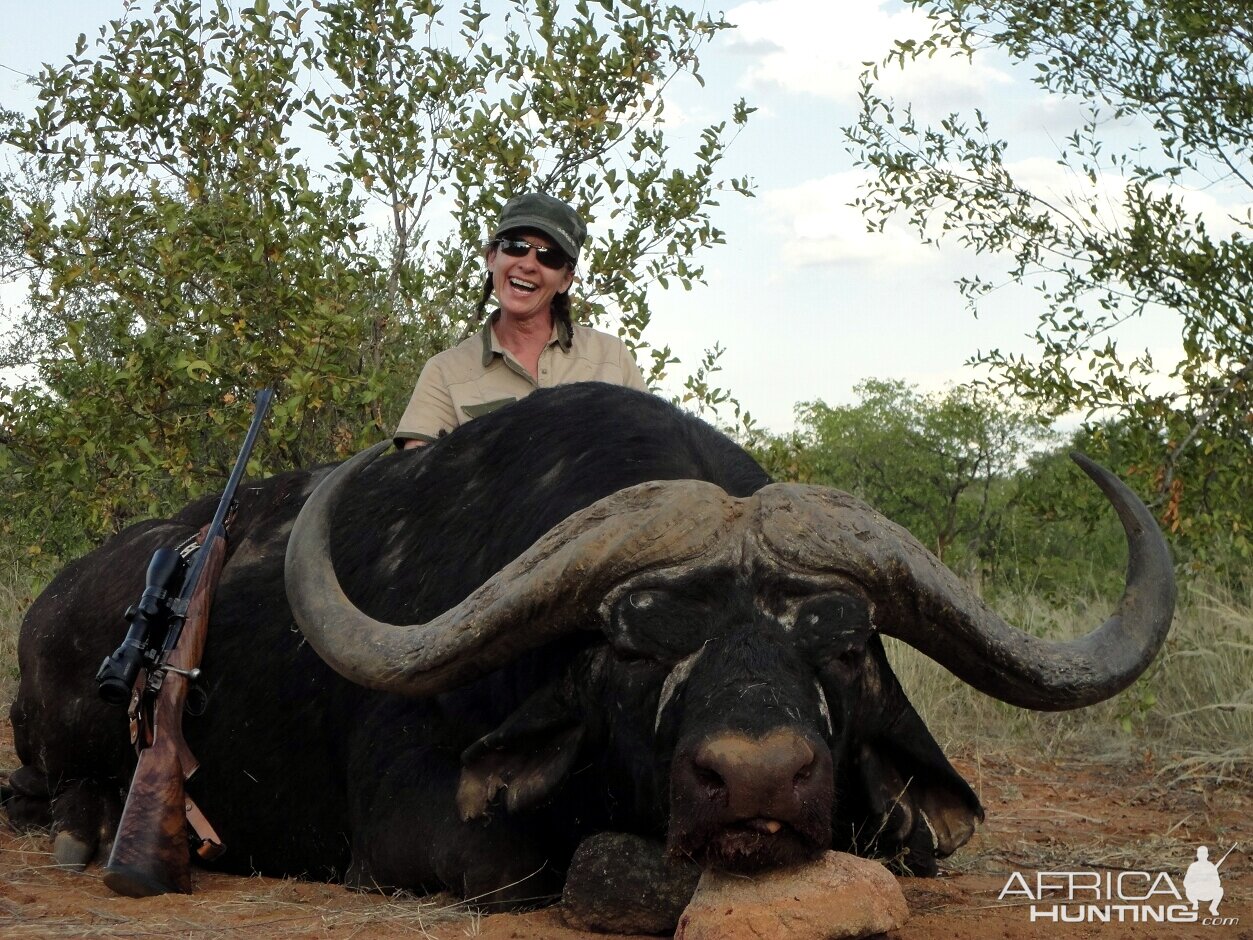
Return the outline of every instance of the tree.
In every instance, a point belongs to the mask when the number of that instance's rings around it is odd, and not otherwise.
[[[1253,35],[1244,6],[1209,0],[1077,0],[1065,3],[1013,0],[907,0],[936,19],[928,41],[899,43],[887,61],[902,65],[946,50],[972,55],[991,45],[1036,68],[1034,81],[1047,91],[1083,98],[1088,120],[1066,141],[1059,158],[1085,187],[1063,198],[1025,188],[1014,178],[1005,141],[996,137],[982,113],[967,119],[954,113],[931,125],[877,92],[878,68],[863,76],[861,118],[844,131],[859,164],[875,174],[858,202],[872,230],[901,215],[927,243],[953,238],[977,252],[1006,257],[1009,282],[1035,287],[1039,300],[1035,356],[983,351],[974,360],[993,368],[994,382],[1058,414],[1077,410],[1138,426],[1144,449],[1119,471],[1134,472],[1168,529],[1197,549],[1207,545],[1247,559],[1252,553],[1253,497],[1253,298],[1253,216],[1246,209],[1216,218],[1188,209],[1188,190],[1198,185],[1227,185],[1249,197],[1253,188]],[[1161,389],[1159,366],[1148,353],[1130,354],[1116,342],[1119,325],[1152,309],[1170,311],[1177,321],[1183,353],[1169,368],[1170,390]],[[1112,153],[1105,140],[1111,118],[1143,121],[1153,144]],[[960,289],[975,312],[997,284],[979,277],[959,280]]]
[[[343,454],[392,427],[424,358],[474,328],[482,234],[512,191],[538,188],[573,202],[600,231],[581,262],[590,319],[616,319],[628,341],[645,351],[649,286],[700,279],[699,251],[722,240],[709,215],[721,190],[747,191],[749,182],[716,175],[729,135],[749,114],[742,102],[728,121],[705,128],[694,154],[673,154],[664,134],[664,92],[679,76],[699,77],[698,50],[727,25],[723,20],[652,2],[467,1],[455,15],[423,0],[292,0],[237,9],[220,0],[153,0],[149,14],[133,3],[90,44],[83,36],[66,63],[38,75],[39,105],[28,120],[4,127],[3,140],[19,167],[1,195],[22,241],[0,274],[29,283],[29,299],[5,350],[7,364],[22,363],[26,380],[0,384],[0,460],[8,489],[43,535],[109,532],[133,516],[176,504],[224,476],[249,416],[244,406],[255,387],[277,384],[280,395],[252,471],[282,468]],[[655,350],[654,374],[671,360],[665,347]]]
[[[811,481],[836,487],[857,495],[912,532],[948,564],[971,567],[992,548],[1004,505],[1003,484],[1032,446],[1048,439],[1047,429],[1027,411],[992,395],[957,386],[942,394],[923,395],[901,381],[869,379],[856,386],[857,405],[831,407],[820,401],[798,404],[797,417],[806,450],[803,466]]]
[[[1014,475],[1007,506],[998,535],[996,555],[996,580],[1019,594],[1050,597],[1065,607],[1075,597],[1095,595],[1117,598],[1123,587],[1123,567],[1127,556],[1124,532],[1106,497],[1070,459],[1071,452],[1079,451],[1109,466],[1134,466],[1136,455],[1145,451],[1138,427],[1107,420],[1074,431],[1063,444],[1031,453]]]

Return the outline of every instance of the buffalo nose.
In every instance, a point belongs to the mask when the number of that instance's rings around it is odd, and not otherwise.
[[[724,732],[706,739],[691,755],[691,765],[695,779],[707,799],[724,804],[731,817],[742,820],[790,818],[810,787],[819,763],[814,747],[797,731],[781,728],[756,738],[739,732]]]

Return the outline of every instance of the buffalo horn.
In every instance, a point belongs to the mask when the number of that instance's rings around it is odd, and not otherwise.
[[[1043,710],[1070,710],[1104,700],[1131,684],[1151,662],[1164,641],[1172,619],[1176,592],[1170,552],[1152,515],[1137,495],[1114,475],[1081,454],[1070,455],[1099,486],[1117,511],[1127,538],[1129,558],[1124,592],[1111,617],[1085,636],[1066,641],[1044,641],[1008,624],[907,532],[848,495],[816,487],[772,486],[758,494],[757,523],[767,551],[785,566],[813,575],[824,573],[839,584],[859,583],[874,603],[877,629],[913,646],[979,690],[1015,706]]]
[[[725,536],[744,509],[714,485],[697,481],[671,481],[641,484],[613,494],[567,518],[451,610],[424,624],[394,625],[375,620],[355,606],[339,584],[331,558],[332,515],[340,497],[362,470],[391,445],[385,442],[359,454],[333,470],[308,499],[291,532],[285,562],[286,592],[296,620],[315,651],[333,668],[352,681],[376,689],[408,695],[432,695],[457,686],[501,666],[520,653],[573,630],[598,628],[597,609],[611,587],[645,570],[678,566],[725,550]]]

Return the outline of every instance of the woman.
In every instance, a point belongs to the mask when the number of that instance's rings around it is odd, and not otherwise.
[[[602,381],[647,391],[645,380],[628,347],[617,337],[571,322],[568,297],[578,256],[586,236],[587,226],[571,206],[543,193],[529,193],[513,197],[506,204],[485,253],[489,272],[480,306],[481,314],[494,291],[500,305],[478,333],[427,361],[393,438],[399,448],[421,447],[463,423],[523,397],[536,389],[578,381]]]

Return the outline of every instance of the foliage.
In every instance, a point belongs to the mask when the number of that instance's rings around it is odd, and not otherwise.
[[[942,394],[924,395],[902,382],[870,379],[857,386],[858,404],[833,407],[819,401],[800,404],[796,411],[807,450],[802,466],[812,481],[838,487],[860,497],[909,530],[949,565],[972,567],[991,552],[1006,509],[1006,480],[1032,446],[1047,439],[1047,431],[1031,413],[993,395],[957,386]]]
[[[471,331],[481,280],[479,245],[507,195],[525,189],[548,191],[577,205],[598,232],[581,262],[588,317],[618,318],[627,340],[645,350],[649,286],[700,279],[699,250],[722,240],[709,214],[721,190],[747,191],[749,183],[716,176],[728,137],[750,112],[741,102],[730,119],[704,129],[694,154],[672,154],[663,131],[665,91],[679,75],[700,78],[697,52],[728,24],[674,5],[645,2],[466,1],[456,14],[424,0],[293,0],[235,8],[221,0],[153,0],[149,13],[133,2],[90,43],[82,36],[72,56],[38,75],[39,106],[29,119],[2,123],[12,160],[0,191],[2,229],[21,236],[0,245],[0,278],[29,285],[28,300],[3,351],[3,365],[23,368],[0,386],[0,469],[31,541],[62,548],[178,502],[224,476],[250,415],[245,405],[255,388],[275,384],[280,393],[251,471],[270,471],[342,454],[391,429],[425,356]],[[664,347],[655,352],[655,374],[671,359]]]
[[[1080,97],[1087,105],[1087,121],[1067,139],[1059,157],[1077,185],[1067,196],[1028,189],[1017,180],[1006,140],[998,139],[984,115],[951,115],[930,125],[879,93],[877,67],[863,77],[860,120],[844,131],[859,164],[875,174],[858,202],[872,230],[902,216],[927,243],[954,238],[975,252],[1008,258],[1009,281],[1035,288],[1040,304],[1033,357],[988,350],[975,359],[994,368],[995,382],[1057,414],[1076,410],[1115,417],[1139,431],[1139,449],[1118,471],[1134,470],[1149,481],[1159,517],[1192,551],[1248,561],[1253,555],[1253,494],[1247,484],[1253,472],[1253,222],[1249,210],[1204,214],[1191,207],[1195,188],[1206,187],[1248,201],[1253,189],[1253,86],[1250,81],[1253,44],[1246,8],[1213,0],[1153,4],[1137,0],[1083,0],[1062,4],[1037,0],[908,0],[935,18],[934,34],[925,42],[900,42],[887,61],[901,65],[949,50],[971,55],[990,45],[1036,67],[1034,82],[1050,92]],[[1165,384],[1149,352],[1133,355],[1115,341],[1120,324],[1148,313],[1167,311],[1177,324],[1182,348]],[[968,276],[958,286],[976,312],[998,283]],[[1150,142],[1115,150],[1108,137],[1129,125],[1143,129]]]
[[[784,434],[760,433],[743,443],[758,463],[775,482],[816,483],[813,453],[805,435],[798,430]]]
[[[1125,535],[1105,496],[1069,457],[1076,451],[1114,469],[1141,495],[1152,490],[1154,471],[1137,464],[1152,432],[1139,425],[1117,420],[1093,422],[1063,437],[1032,411],[976,386],[954,388],[941,395],[923,395],[900,381],[871,379],[857,386],[857,404],[833,407],[819,401],[798,405],[798,430],[790,434],[764,437],[749,445],[755,457],[774,480],[828,485],[854,493],[914,533],[950,566],[968,576],[977,576],[986,595],[1036,596],[1056,605],[1077,594],[1116,597],[1122,588],[1126,557]],[[1246,570],[1216,568],[1208,556],[1198,556],[1185,539],[1166,533],[1188,580],[1224,578],[1234,587],[1247,587]]]
[[[995,542],[986,553],[996,592],[1035,596],[1060,604],[1068,597],[1089,594],[1113,598],[1121,592],[1126,561],[1125,535],[1105,496],[1068,456],[1080,451],[1103,465],[1116,465],[1122,449],[1108,445],[1110,439],[1097,431],[1079,430],[1064,445],[1031,453],[1007,482],[1007,505]]]

